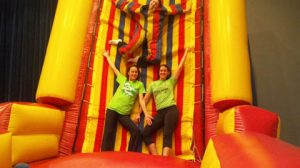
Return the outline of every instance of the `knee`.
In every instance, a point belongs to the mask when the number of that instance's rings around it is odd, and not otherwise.
[[[130,132],[133,137],[133,135],[137,136],[141,136],[141,134],[142,134],[140,129],[137,127],[133,127],[135,128],[131,128]]]
[[[152,139],[152,133],[148,128],[147,130],[147,126],[143,131],[142,133],[142,137],[145,142],[150,141],[148,140]]]

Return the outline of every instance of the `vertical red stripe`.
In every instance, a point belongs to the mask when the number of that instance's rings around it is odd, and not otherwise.
[[[87,105],[89,105],[86,101],[82,102],[81,112],[79,117],[80,119],[79,124],[78,131],[75,144],[75,152],[79,152],[82,151],[82,146],[84,142],[86,125],[87,121],[87,114],[89,106]],[[92,75],[93,71],[90,69],[88,69],[88,74],[87,80],[85,84],[85,91],[83,100],[89,101],[90,99],[91,86],[90,85],[92,82]],[[90,52],[92,52],[89,64],[90,67],[93,67],[94,62],[94,58],[96,45],[96,40],[93,40],[94,44],[92,44],[92,49],[91,47]],[[93,22],[90,24],[96,24],[96,32],[95,36],[97,37],[100,23],[100,19],[98,18],[99,20],[94,21],[90,21]],[[99,4],[100,2],[100,7],[101,9],[103,5],[103,1],[95,0],[94,0],[93,5],[95,6]],[[89,57],[85,58],[88,59],[88,58]],[[88,52],[87,55],[89,54]]]
[[[181,139],[181,126],[182,120],[181,122],[183,109],[184,85],[184,69],[183,69],[177,83],[177,106],[179,110],[179,114],[178,125],[175,131],[175,153],[176,155],[180,155],[182,154],[181,145],[182,144]],[[179,49],[178,56],[178,64],[179,64],[182,58],[184,53],[185,33],[185,14],[181,14],[179,20],[179,24],[178,43],[178,51]],[[185,2],[182,2],[182,7],[185,8]]]
[[[204,82],[204,87],[205,85],[204,92],[204,103],[205,117],[204,122],[205,120],[205,126],[204,130],[205,130],[204,136],[205,140],[205,144],[206,146],[209,140],[212,136],[216,135],[216,126],[218,118],[219,112],[213,105],[211,101],[211,76],[210,55],[210,37],[209,30],[210,32],[209,13],[209,0],[204,0],[204,77],[205,75]]]
[[[195,144],[193,144],[196,148],[199,153],[195,153],[195,156],[196,160],[201,160],[204,151],[203,147],[203,125],[202,121],[203,115],[201,99],[201,84],[202,80],[201,77],[202,73],[201,66],[201,37],[201,22],[200,24],[201,16],[201,12],[200,8],[201,4],[201,0],[197,0],[197,4],[196,6],[197,10],[195,12],[195,37],[199,37],[195,39],[195,95],[194,102],[195,100],[194,111],[194,123],[193,128]]]
[[[150,23],[149,22],[148,20],[148,24],[151,24],[153,25],[152,35],[151,39],[146,39],[150,41],[150,45],[147,47],[150,47],[150,52],[152,52],[147,54],[151,56],[149,59],[152,60],[154,60],[157,54],[157,41],[159,33],[160,25],[159,27],[160,21],[159,23],[160,19],[160,13],[158,12],[154,12],[153,15],[153,21],[154,22]]]
[[[100,97],[99,110],[98,123],[97,127],[97,131],[95,139],[94,151],[96,152],[100,150],[100,147],[102,143],[102,136],[104,128],[104,123],[106,106],[107,86],[108,71],[109,67],[108,63],[106,59],[104,59],[103,65],[102,78],[101,93]],[[105,48],[107,50],[109,50],[110,46],[108,43],[108,40],[112,39],[113,33],[113,23],[115,15],[115,7],[113,4],[111,7],[110,14],[108,22],[108,30],[106,39]]]

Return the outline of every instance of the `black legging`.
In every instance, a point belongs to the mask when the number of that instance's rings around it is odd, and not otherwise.
[[[177,125],[179,114],[177,106],[174,105],[157,111],[157,113],[154,117],[153,122],[152,120],[152,125],[150,126],[147,125],[144,129],[143,134],[143,139],[147,146],[154,142],[152,140],[152,136],[159,128],[163,127],[163,147],[172,147],[172,135]]]
[[[124,128],[128,129],[131,135],[128,148],[128,151],[137,151],[138,149],[138,144],[141,140],[141,133],[139,129],[130,118],[130,116],[128,115],[122,115],[112,110],[108,109],[107,109],[105,122],[105,126],[102,143],[102,148],[101,146],[102,151],[112,151],[114,150],[116,134],[117,126],[117,121],[119,121]]]

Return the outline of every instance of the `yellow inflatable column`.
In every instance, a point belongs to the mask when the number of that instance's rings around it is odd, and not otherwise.
[[[252,94],[250,74],[250,67],[248,50],[247,26],[246,21],[245,0],[210,0],[209,5],[210,35],[211,42],[210,46],[211,64],[211,77],[212,97],[212,101],[215,107],[221,109],[226,109],[236,105],[247,104],[252,104]]]
[[[92,0],[59,0],[58,3],[51,33],[40,79],[36,95],[37,102],[49,103],[59,105],[68,105],[74,101],[77,81],[81,60],[85,37],[87,30],[89,18],[92,6]]]

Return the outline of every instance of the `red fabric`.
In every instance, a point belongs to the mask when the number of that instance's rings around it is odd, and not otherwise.
[[[195,100],[194,111],[194,121],[193,128],[194,140],[195,144],[194,144],[197,150],[196,152],[195,150],[195,158],[198,160],[202,160],[199,158],[202,158],[204,150],[203,139],[203,119],[202,102],[201,97],[202,99],[201,86],[202,81],[201,76],[202,72],[201,71],[201,42],[201,23],[200,25],[201,15],[202,15],[200,9],[201,4],[201,0],[197,0],[197,8],[195,12],[195,95],[194,102]]]
[[[1,132],[5,132],[7,131],[10,119],[11,109],[13,103],[1,103],[0,106],[0,130]]]
[[[29,164],[31,168],[71,168],[69,167],[76,168],[81,168],[85,167],[88,168],[120,168],[118,167],[127,168],[138,168],[142,167],[155,168],[170,168],[174,167],[179,168],[199,168],[201,164],[191,161],[187,161],[173,157],[166,157],[150,155],[132,152],[100,152],[98,153],[76,154],[69,156],[63,157],[49,161]]]
[[[214,103],[214,107],[222,111],[223,111],[230,108],[240,105],[249,105],[250,103],[246,101],[238,100],[222,100],[224,101],[219,101],[216,103]]]
[[[205,145],[207,144],[209,139],[214,136],[216,135],[216,126],[218,118],[219,112],[216,108],[214,108],[212,103],[211,100],[211,80],[210,51],[210,34],[209,29],[210,31],[209,20],[209,0],[204,0],[204,51],[204,77],[205,75],[204,82],[204,97],[205,119],[205,129],[204,127],[205,135]]]
[[[183,68],[180,76],[177,83],[177,104],[176,102],[179,111],[179,115],[177,127],[175,131],[175,153],[176,155],[180,155],[182,154],[181,145],[182,145],[181,138],[181,127],[183,108],[183,100],[184,78],[184,68]],[[185,14],[183,14],[179,16],[179,25],[178,44],[178,64],[179,64],[182,58],[184,53],[185,43]],[[182,5],[182,8],[185,8],[186,5],[184,0],[181,1]]]
[[[78,88],[76,92],[76,103],[78,97],[80,100],[81,105],[80,121],[77,134],[77,137],[74,150],[77,152],[81,151],[85,135],[85,132],[87,117],[88,102],[84,100],[89,100],[91,89],[92,79],[92,75],[93,71],[89,68],[93,67],[96,44],[93,38],[95,38],[98,36],[98,32],[100,23],[98,23],[97,14],[98,5],[100,2],[100,9],[102,9],[103,3],[103,1],[99,0],[94,0],[93,5],[93,9],[91,15],[87,37],[84,48],[84,52],[82,60],[81,70],[79,76],[78,84]],[[85,85],[85,93],[82,101],[82,96],[83,90],[80,88],[84,86],[82,85]],[[96,29],[95,31],[96,33],[93,37],[93,33],[95,24],[96,24]],[[72,153],[72,148],[68,148],[68,154]],[[88,66],[87,68],[88,62],[88,56],[90,56],[89,67]],[[87,79],[86,83],[82,83],[85,81],[81,81],[86,78],[87,75]],[[76,135],[76,129],[72,130]],[[65,113],[68,114],[68,111]],[[78,109],[78,113],[79,111],[80,109]],[[60,147],[61,151],[62,147]]]
[[[300,157],[300,148],[279,140],[263,134],[255,133],[235,133],[233,134],[225,134],[218,136],[212,138],[215,149],[222,168],[286,168],[300,168],[300,163],[299,159]]]
[[[279,118],[277,114],[260,108],[249,105],[243,105],[245,106],[240,106],[235,108],[235,131],[238,132],[250,131],[262,133],[273,137],[277,137],[277,130],[279,123]]]
[[[35,100],[39,103],[51,104],[57,106],[63,107],[64,106],[68,106],[72,104],[74,102],[70,102],[66,100],[54,97],[40,97]]]

